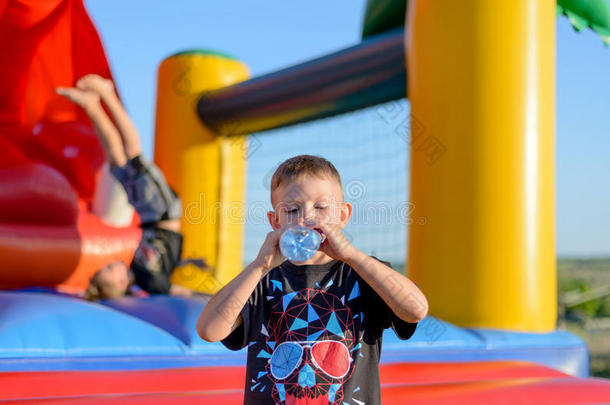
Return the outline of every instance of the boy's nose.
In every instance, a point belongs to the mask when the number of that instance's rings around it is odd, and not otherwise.
[[[299,225],[302,226],[307,227],[311,227],[315,225],[316,223],[315,218],[311,217],[313,216],[309,216],[307,217],[303,217],[299,218]]]

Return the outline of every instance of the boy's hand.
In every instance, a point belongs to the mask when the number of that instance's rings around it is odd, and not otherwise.
[[[283,233],[290,225],[284,225],[283,227],[268,233],[264,242],[255,261],[259,265],[263,267],[266,272],[280,265],[285,259],[282,255],[279,246],[279,240]]]
[[[113,94],[114,90],[114,84],[110,79],[106,79],[96,74],[88,74],[79,79],[76,83],[76,87],[82,90],[94,92],[103,97]]]
[[[327,223],[329,224],[317,225],[316,228],[322,231],[324,238],[319,250],[323,252],[334,259],[345,261],[352,257],[357,250],[347,239],[338,225]]]
[[[69,87],[56,87],[56,93],[65,97],[81,107],[87,111],[89,111],[99,106],[100,106],[100,96],[94,92],[82,90],[77,88]]]

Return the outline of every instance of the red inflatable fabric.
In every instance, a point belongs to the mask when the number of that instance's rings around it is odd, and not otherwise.
[[[532,363],[508,361],[489,361],[491,362],[381,364],[380,369],[383,404],[497,404],[532,403],[575,404],[606,403],[610,401],[610,384],[607,380],[575,378],[552,369]],[[0,374],[0,381],[6,388],[3,399],[26,403],[55,404],[65,403],[86,404],[197,404],[204,403],[241,404],[243,399],[244,368],[226,366],[159,370],[121,371],[9,372]]]
[[[90,73],[96,73],[110,78],[110,72],[100,40],[80,0],[11,0],[0,6],[0,60],[4,61],[0,67],[0,137],[6,138],[22,151],[30,160],[46,163],[63,173],[75,188],[79,197],[89,202],[93,194],[95,173],[101,166],[104,160],[103,151],[84,112],[72,103],[55,93],[56,86],[72,86],[78,78]]]
[[[137,227],[116,229],[105,225],[89,212],[104,157],[103,150],[85,113],[72,103],[55,93],[56,86],[71,86],[82,76],[93,72],[110,79],[110,71],[101,42],[81,0],[0,0],[0,83],[0,259],[3,263],[0,273],[0,288],[59,285],[77,291],[86,288],[89,278],[100,267],[112,260],[130,260],[140,237]]]

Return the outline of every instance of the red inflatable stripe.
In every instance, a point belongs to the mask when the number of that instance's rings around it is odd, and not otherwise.
[[[578,379],[546,367],[526,362],[494,361],[490,362],[382,364],[380,368],[384,404],[403,404],[407,397],[410,403],[451,403],[454,399],[468,403],[496,403],[500,400],[510,399],[510,403],[537,398],[541,401],[552,398],[552,403],[598,402],[601,398],[610,399],[610,382],[593,379]],[[0,395],[4,399],[24,400],[38,398],[44,404],[61,403],[140,404],[201,403],[206,400],[225,405],[241,403],[245,378],[244,367],[202,367],[178,369],[130,371],[26,372],[0,373],[0,386],[7,388]]]

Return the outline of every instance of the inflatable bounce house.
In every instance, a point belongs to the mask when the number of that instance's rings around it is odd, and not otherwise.
[[[387,332],[380,366],[383,403],[610,403],[610,381],[588,377],[588,350],[582,339],[556,328],[556,277],[554,239],[555,14],[565,14],[577,29],[592,28],[610,43],[610,16],[607,0],[424,1],[368,0],[362,43],[353,47],[251,80],[246,66],[225,54],[208,51],[188,51],[173,55],[160,63],[154,157],[172,187],[181,194],[187,215],[203,192],[209,205],[244,201],[248,134],[339,114],[406,97],[411,105],[411,137],[417,136],[419,122],[452,152],[432,166],[427,161],[436,150],[433,142],[424,154],[410,151],[410,200],[434,222],[409,228],[408,273],[429,298],[431,314],[421,322],[412,338],[404,342]],[[89,72],[111,77],[102,44],[80,0],[0,0],[0,148],[0,399],[7,402],[97,404],[241,403],[244,390],[270,390],[264,379],[245,381],[245,351],[231,352],[218,343],[206,343],[196,335],[195,322],[206,301],[165,296],[134,297],[92,302],[77,298],[96,269],[111,260],[129,260],[141,238],[137,215],[112,208],[114,187],[105,174],[103,152],[88,120],[77,108],[54,93],[55,86],[70,85]],[[175,282],[212,294],[242,269],[244,224],[218,216],[184,223],[184,257],[205,257],[213,271],[206,273],[190,267],[176,269]]]

